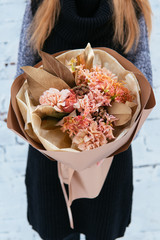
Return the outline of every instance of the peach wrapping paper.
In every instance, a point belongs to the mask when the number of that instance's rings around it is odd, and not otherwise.
[[[140,86],[141,92],[141,110],[137,118],[127,133],[123,137],[119,139],[115,142],[111,142],[98,148],[92,150],[81,152],[73,152],[51,151],[46,151],[42,145],[43,144],[38,143],[31,138],[27,134],[24,129],[24,121],[18,107],[16,99],[16,95],[26,79],[25,74],[20,75],[13,83],[11,89],[11,99],[8,113],[7,122],[7,126],[17,134],[26,140],[30,144],[35,148],[52,160],[58,161],[58,173],[60,180],[66,203],[68,211],[70,223],[71,228],[74,228],[73,220],[70,206],[75,199],[82,198],[94,198],[98,195],[102,188],[104,182],[106,178],[111,165],[112,161],[114,155],[124,151],[128,148],[131,142],[139,130],[151,111],[155,105],[155,100],[153,92],[151,87],[149,83],[142,73],[130,62],[119,54],[113,50],[105,48],[98,48],[108,53],[118,60],[119,63],[127,70],[133,72],[138,80]],[[69,199],[65,190],[64,183],[67,183],[69,188]],[[62,52],[52,55],[56,57],[64,52]],[[39,67],[43,63],[41,62],[34,67]],[[98,165],[97,166],[97,162],[103,160],[101,159],[105,159]]]

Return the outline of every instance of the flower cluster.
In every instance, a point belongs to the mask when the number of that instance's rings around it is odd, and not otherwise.
[[[118,80],[117,76],[105,68],[102,68],[97,66],[90,69],[92,70],[85,69],[82,67],[78,70],[77,77],[77,84],[84,84],[88,85],[91,91],[95,92],[95,90],[100,90],[96,92],[99,96],[101,94],[102,96],[107,98],[110,102],[114,100],[118,102],[120,102],[124,103],[127,101],[132,101],[133,97],[130,91],[124,86],[124,82],[122,81],[118,81]]]
[[[125,87],[123,82],[118,81],[117,76],[110,71],[104,68],[97,66],[90,69],[85,69],[83,65],[75,66],[76,62],[72,58],[72,72],[74,73],[75,77],[76,86],[72,89],[59,90],[52,88],[44,92],[39,101],[41,105],[48,105],[52,106],[58,112],[66,112],[71,113],[74,109],[77,116],[67,116],[63,118],[62,124],[62,131],[68,133],[72,140],[72,143],[76,145],[80,150],[86,150],[93,149],[102,145],[114,139],[113,131],[114,129],[114,121],[118,119],[109,114],[106,107],[111,107],[113,102],[125,103],[127,101],[133,101],[133,96],[129,90]]]
[[[87,94],[82,98],[82,97],[78,95],[77,98],[77,103],[74,105],[78,110],[80,112],[87,116],[90,113],[97,111],[100,106],[110,106],[113,101],[124,103],[127,101],[133,101],[133,97],[130,91],[125,87],[123,82],[118,80],[117,76],[110,71],[105,68],[101,68],[97,66],[89,70],[90,69],[84,69],[82,65],[78,67],[78,69],[76,77],[76,82],[78,86],[86,85],[89,89],[89,93]]]
[[[93,149],[107,143],[109,139],[110,140],[114,139],[113,132],[112,134],[113,128],[111,122],[112,122],[116,119],[112,116],[110,118],[108,114],[108,121],[104,123],[103,119],[100,119],[99,122],[93,120],[93,118],[88,118],[84,116],[78,115],[80,116],[70,117],[69,116],[64,118],[64,122],[62,128],[63,132],[67,131],[68,132],[70,137],[72,137],[72,143],[77,145],[80,150],[86,150]]]

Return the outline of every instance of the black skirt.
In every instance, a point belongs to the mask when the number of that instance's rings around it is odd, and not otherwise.
[[[113,240],[124,235],[125,231],[131,220],[133,185],[133,171],[131,147],[126,151],[115,156],[108,174],[100,194],[95,199],[88,199],[84,198],[73,201],[71,208],[75,227],[74,230],[70,228],[68,215],[65,201],[58,176],[57,171],[57,162],[50,160],[31,146],[29,148],[25,182],[26,183],[28,206],[27,213],[28,221],[44,240],[62,240],[68,235],[74,232],[77,232],[85,234],[89,240]]]

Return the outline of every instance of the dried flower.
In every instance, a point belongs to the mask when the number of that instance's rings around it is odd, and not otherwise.
[[[89,93],[90,91],[89,87],[83,84],[81,85],[79,85],[73,88],[73,90],[78,97],[80,98],[84,96],[84,95]]]
[[[92,117],[94,121],[98,122],[98,124],[101,120],[102,121],[109,125],[112,125],[112,121],[113,123],[116,119],[117,120],[113,115],[109,115],[106,107],[100,106],[102,107],[99,107],[97,111],[91,114]]]

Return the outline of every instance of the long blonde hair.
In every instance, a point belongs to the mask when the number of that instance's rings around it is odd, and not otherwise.
[[[147,26],[149,34],[150,36],[152,25],[151,17],[152,13],[149,1],[147,0],[112,0],[113,4],[113,17],[114,35],[113,39],[114,43],[120,44],[123,48],[125,53],[129,52],[135,42],[135,46],[137,45],[140,33],[138,21],[136,13],[137,10],[141,12],[144,16]],[[33,19],[29,29],[30,37],[30,43],[32,47],[35,51],[39,51],[43,48],[43,44],[50,34],[60,13],[60,0],[43,0],[38,9]]]

